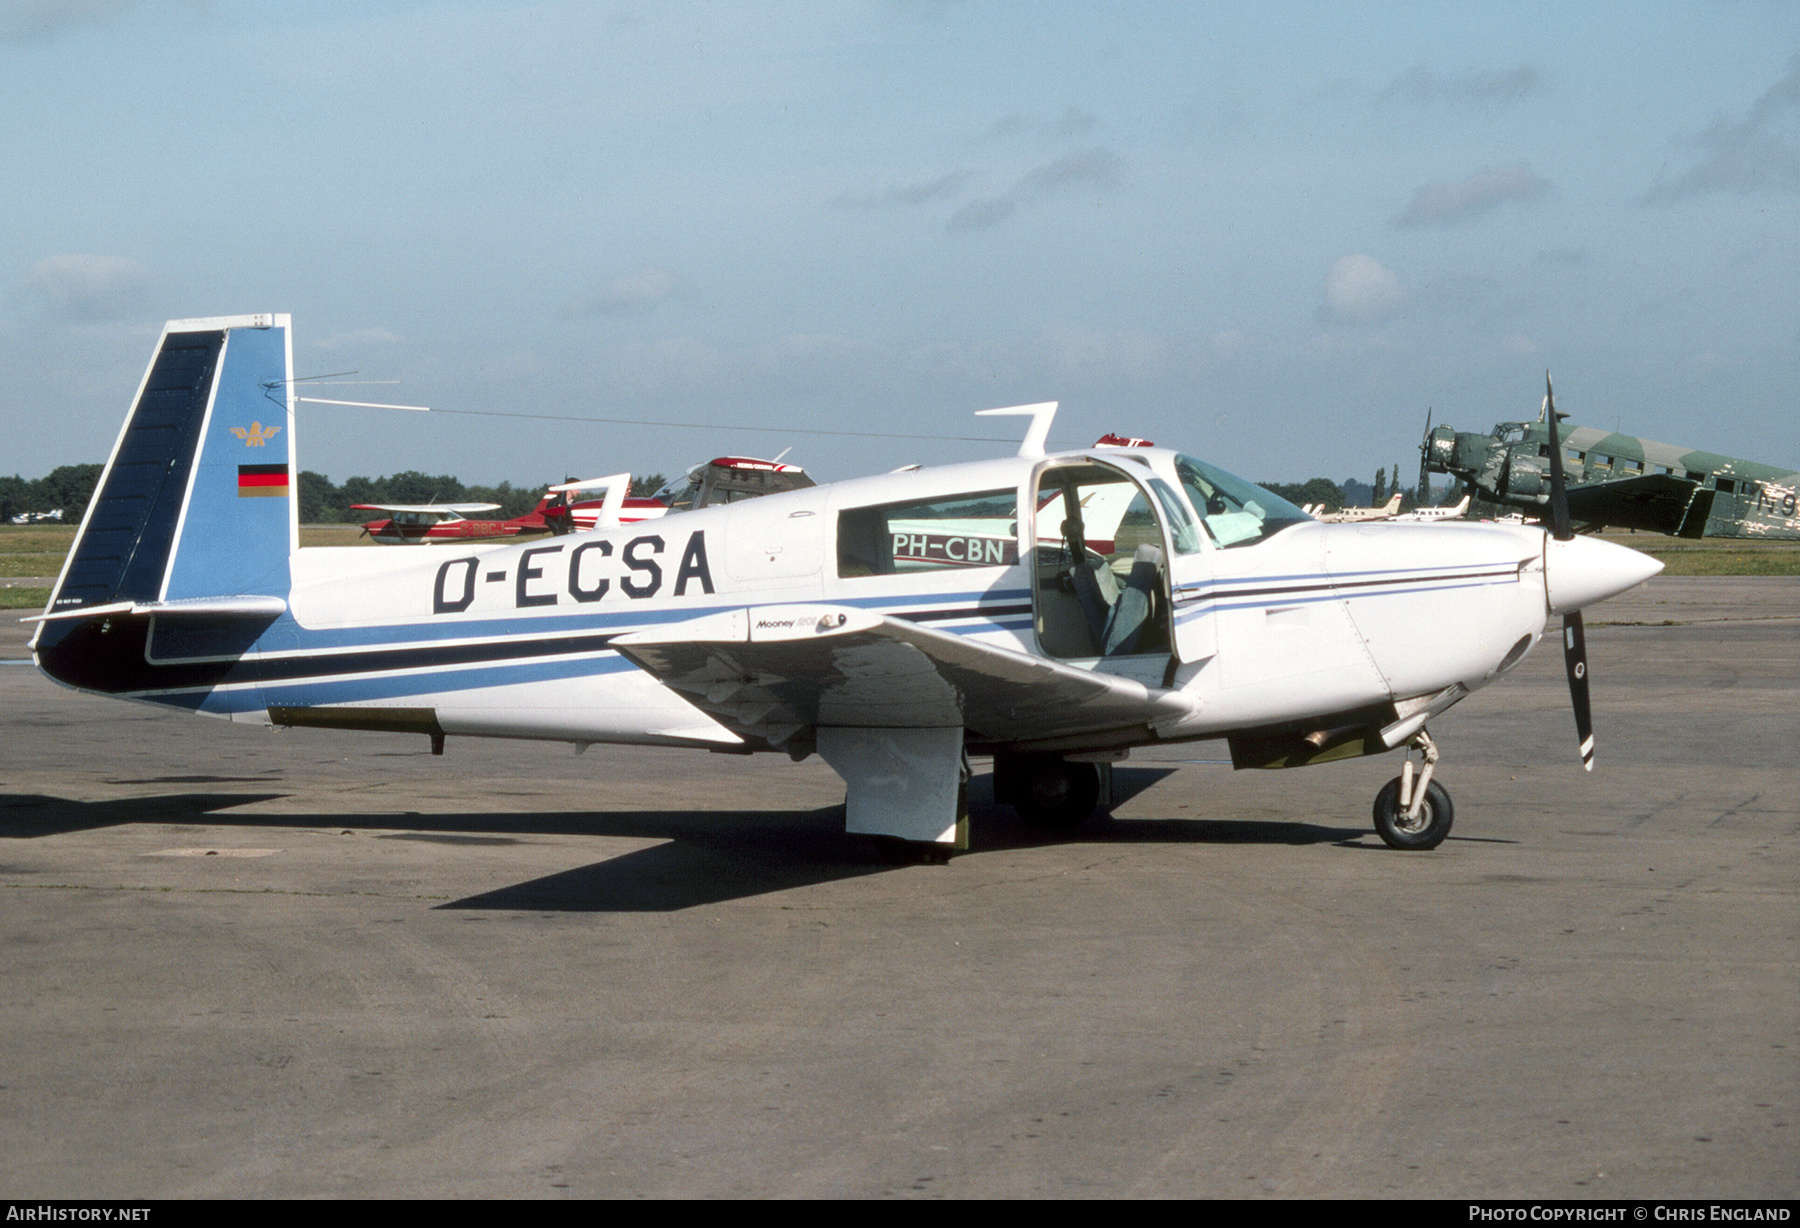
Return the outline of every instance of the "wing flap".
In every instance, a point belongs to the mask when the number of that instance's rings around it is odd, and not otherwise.
[[[990,741],[1014,741],[1086,734],[1170,720],[1192,713],[1192,702],[1180,693],[1151,689],[1128,679],[1096,673],[861,610],[819,605],[795,605],[731,611],[615,639],[610,646],[734,731],[779,743],[800,726],[832,726],[915,728],[961,726]]]

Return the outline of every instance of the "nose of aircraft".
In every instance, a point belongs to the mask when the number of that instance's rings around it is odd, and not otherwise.
[[[1663,570],[1663,563],[1638,551],[1589,537],[1577,536],[1561,542],[1547,536],[1545,546],[1546,599],[1550,614],[1566,614],[1625,592]]]

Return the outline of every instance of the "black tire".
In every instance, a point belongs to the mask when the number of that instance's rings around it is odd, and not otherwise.
[[[869,836],[867,847],[871,850],[872,859],[880,863],[897,866],[949,864],[954,850],[948,846],[931,842],[911,841],[891,836]]]
[[[1417,819],[1409,821],[1399,807],[1401,781],[1397,776],[1378,793],[1373,809],[1374,826],[1381,838],[1389,847],[1406,850],[1427,850],[1437,847],[1449,835],[1454,819],[1454,808],[1449,793],[1434,780],[1428,786],[1423,807]]]
[[[1029,826],[1045,830],[1067,831],[1079,826],[1093,813],[1099,797],[1099,775],[1095,764],[1069,761],[1055,756],[1035,756],[1020,765],[1012,806]]]

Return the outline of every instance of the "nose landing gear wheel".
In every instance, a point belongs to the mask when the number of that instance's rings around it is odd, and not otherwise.
[[[1416,815],[1410,815],[1400,804],[1402,780],[1397,776],[1378,793],[1373,809],[1374,826],[1381,838],[1389,847],[1408,850],[1427,850],[1437,847],[1449,835],[1454,817],[1454,808],[1448,792],[1435,781],[1430,782]]]

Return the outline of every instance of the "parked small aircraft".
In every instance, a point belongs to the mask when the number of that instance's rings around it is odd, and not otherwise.
[[[1774,466],[1588,427],[1562,426],[1559,431],[1568,480],[1567,500],[1571,521],[1588,529],[1611,526],[1682,536],[1800,540],[1800,513],[1795,500],[1800,474]],[[1541,408],[1538,421],[1499,423],[1490,434],[1459,432],[1448,426],[1431,427],[1429,412],[1421,448],[1421,487],[1433,472],[1453,475],[1482,500],[1548,513],[1553,425]]]
[[[1394,517],[1395,521],[1408,522],[1434,522],[1459,519],[1467,513],[1472,501],[1472,497],[1466,494],[1457,504],[1443,507],[1418,507],[1411,511]]]
[[[441,753],[449,735],[649,744],[743,753],[818,754],[846,780],[848,829],[925,844],[939,857],[967,844],[969,755],[993,755],[996,796],[1036,824],[1073,825],[1095,808],[1112,765],[1138,746],[1222,738],[1236,767],[1290,767],[1408,747],[1420,755],[1377,795],[1373,818],[1383,841],[1400,848],[1436,847],[1454,819],[1427,722],[1516,666],[1559,613],[1583,763],[1592,766],[1582,609],[1653,576],[1660,563],[1617,545],[1571,535],[1553,448],[1553,531],[1477,524],[1333,526],[1201,460],[1163,447],[1045,452],[1055,403],[988,411],[1031,418],[1017,456],[843,481],[537,543],[478,542],[434,552],[297,548],[290,317],[263,314],[168,323],[31,645],[39,668],[68,687],[256,724],[417,733]],[[285,401],[286,425],[252,455],[231,430],[266,414]]]
[[[810,487],[816,482],[799,467],[782,463],[780,456],[771,461],[748,457],[726,456],[689,467],[683,479],[664,486],[654,497],[673,511],[687,511]]]
[[[1315,518],[1325,523],[1364,523],[1392,519],[1398,514],[1401,504],[1401,494],[1395,493],[1382,505],[1364,508],[1343,508],[1329,512],[1321,510],[1314,512]]]
[[[531,511],[509,519],[473,519],[470,513],[497,510],[498,503],[407,505],[355,504],[351,510],[387,511],[388,517],[365,522],[362,529],[379,544],[423,545],[585,531],[599,523],[628,523],[659,517],[669,509],[656,499],[629,497],[630,473],[551,486]],[[576,492],[605,488],[607,495],[601,500],[573,501]]]
[[[470,519],[476,513],[497,510],[501,505],[492,503],[413,505],[354,504],[350,510],[381,511],[388,515],[363,523],[363,532],[380,544],[428,544],[439,541],[514,536],[519,532],[518,527],[501,520]]]

